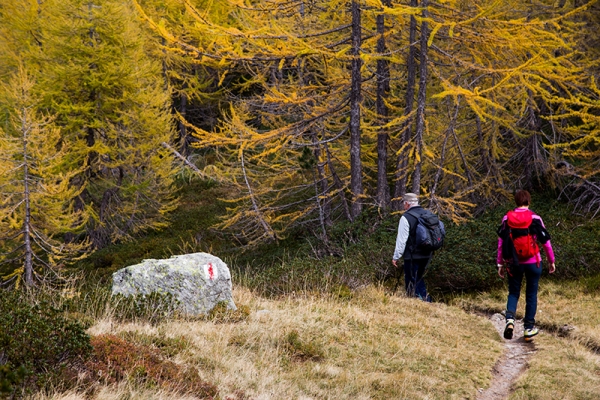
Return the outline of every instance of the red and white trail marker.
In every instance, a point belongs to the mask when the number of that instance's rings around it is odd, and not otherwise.
[[[218,275],[217,270],[213,265],[212,263],[209,263],[204,265],[204,270],[206,278],[207,278],[212,281],[216,279],[217,279]]]

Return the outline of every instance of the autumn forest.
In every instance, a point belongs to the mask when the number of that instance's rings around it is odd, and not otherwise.
[[[457,224],[506,199],[514,188],[553,188],[579,212],[594,215],[600,211],[600,2],[596,0],[405,0],[0,0],[0,261],[16,267],[9,279],[32,283],[37,271],[67,264],[93,251],[151,229],[164,228],[178,203],[176,176],[184,168],[227,188],[227,214],[215,228],[230,234],[235,245],[246,246],[282,239],[290,229],[306,226],[326,241],[328,229],[338,221],[353,221],[368,209],[388,213],[400,210],[399,198],[406,192],[419,193],[431,209]]]

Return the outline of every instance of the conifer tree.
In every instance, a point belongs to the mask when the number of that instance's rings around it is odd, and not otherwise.
[[[136,15],[130,6],[114,0],[70,0],[43,2],[42,16],[45,22],[39,63],[44,65],[43,81],[43,106],[56,116],[56,124],[60,126],[64,142],[83,171],[70,181],[78,191],[76,206],[78,210],[90,209],[92,213],[86,229],[95,247],[102,247],[111,242],[125,239],[142,230],[165,226],[167,213],[174,208],[174,166],[172,157],[162,143],[172,144],[173,132],[169,104],[169,95],[160,63],[150,58],[146,51],[146,36],[137,24]]]
[[[2,109],[8,116],[0,134],[0,191],[2,198],[0,205],[0,261],[15,267],[15,271],[4,278],[8,280],[14,280],[17,286],[23,281],[28,286],[33,285],[36,278],[60,276],[60,268],[69,262],[85,256],[89,247],[88,240],[64,241],[66,233],[81,234],[88,218],[87,210],[74,210],[74,199],[80,190],[69,183],[80,171],[72,167],[67,146],[61,137],[61,133],[51,117],[43,115],[39,108],[39,103],[34,94],[34,81],[21,66],[10,78],[8,85],[2,85]]]
[[[591,108],[584,110],[586,121],[593,121],[595,106],[584,71],[588,58],[575,50],[574,17],[587,7],[567,2],[557,8],[547,0],[531,2],[479,0],[469,3],[454,1],[439,3],[415,0],[386,2],[333,0],[325,1],[221,2],[217,5],[186,0],[187,11],[195,18],[192,35],[167,28],[158,15],[144,15],[166,42],[165,51],[181,54],[211,73],[229,102],[220,124],[213,130],[201,129],[186,116],[188,127],[194,131],[202,151],[212,151],[216,161],[204,171],[231,184],[236,190],[228,218],[222,226],[236,229],[241,238],[252,227],[246,242],[281,236],[288,228],[318,220],[322,227],[342,216],[353,220],[363,205],[386,205],[390,182],[394,187],[394,205],[408,187],[428,198],[431,206],[457,222],[501,198],[515,185],[527,186],[537,180],[546,179],[570,129],[580,100]],[[561,133],[551,138],[550,131]]]
[[[379,56],[376,65],[377,88],[376,91],[376,112],[379,118],[377,124],[381,126],[381,130],[377,136],[377,192],[376,197],[378,206],[385,210],[390,209],[390,186],[388,180],[387,168],[388,160],[388,143],[389,135],[385,126],[388,120],[389,114],[389,108],[386,103],[390,88],[390,63],[386,56],[388,49],[386,43],[386,37],[387,35],[385,14],[383,12],[376,16],[376,24],[378,37],[376,50]],[[383,0],[382,5],[388,7],[392,4],[390,0]]]
[[[305,220],[308,215],[324,208],[319,205],[322,201],[328,204],[337,195],[346,204],[345,195],[352,193],[348,171],[348,137],[350,118],[343,122],[334,121],[340,111],[349,116],[348,96],[340,90],[343,84],[350,89],[349,69],[352,59],[345,48],[339,57],[334,54],[350,40],[350,8],[342,1],[332,5],[331,16],[343,11],[346,24],[341,26],[338,16],[334,20],[322,19],[319,7],[302,9],[302,1],[288,7],[264,9],[231,5],[236,12],[227,25],[221,26],[207,18],[211,11],[194,9],[190,3],[188,7],[197,17],[197,25],[205,30],[198,36],[197,47],[171,36],[169,32],[162,32],[173,44],[201,56],[201,62],[219,72],[221,85],[225,83],[224,78],[241,66],[251,78],[236,87],[229,88],[233,105],[220,128],[211,132],[194,128],[200,145],[205,148],[219,148],[220,162],[210,168],[217,175],[231,177],[231,182],[240,189],[240,201],[250,194],[250,187],[261,186],[252,190],[253,196],[263,197],[261,202],[249,203],[255,211],[258,203],[267,210],[278,210],[273,219],[261,217],[256,223],[258,227],[273,224],[285,227]],[[318,195],[309,195],[313,173],[305,174],[303,158],[306,146],[315,149],[314,154],[321,159],[314,163],[321,187]],[[360,124],[360,93],[356,93],[354,105],[355,138]],[[262,16],[271,16],[271,10],[278,23],[270,30],[265,29]],[[350,200],[361,201],[361,190],[354,188],[357,193]],[[232,214],[244,215],[242,209],[234,208]],[[245,168],[241,168],[240,154],[244,154]],[[360,166],[360,157],[354,157],[354,166]],[[363,175],[359,173],[354,175],[360,184]],[[158,32],[163,29],[150,18]],[[342,172],[342,179],[335,173],[338,167]],[[360,140],[354,146],[360,154]],[[346,148],[345,154],[338,152],[337,148]],[[259,216],[256,212],[249,212],[247,216]],[[360,84],[361,79],[357,76],[353,82]],[[253,182],[252,172],[260,179]],[[284,178],[293,184],[282,184]],[[338,72],[346,75],[341,80]],[[347,215],[353,218],[349,208]],[[256,92],[264,94],[253,97]],[[358,56],[353,61],[360,63]],[[238,221],[232,215],[231,221]]]

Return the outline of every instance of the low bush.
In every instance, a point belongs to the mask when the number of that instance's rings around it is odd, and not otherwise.
[[[513,205],[507,204],[489,211],[463,225],[449,225],[445,247],[435,255],[426,277],[430,287],[441,291],[468,290],[485,290],[502,285],[502,280],[497,276],[496,267],[497,239],[496,230],[503,216]],[[532,210],[540,215],[551,236],[551,241],[556,258],[557,272],[553,275],[553,279],[574,279],[593,276],[600,273],[600,243],[595,236],[600,230],[600,220],[574,214],[568,204],[554,200],[551,196],[535,194],[532,198]],[[542,254],[542,264],[547,264],[547,258]],[[595,286],[594,280],[590,278],[589,283],[591,287]],[[544,274],[548,276],[547,265],[544,265]]]
[[[284,254],[272,259],[262,256],[268,252],[261,250],[259,258],[243,266],[234,264],[235,274],[240,282],[265,294],[278,295],[301,291],[322,291],[334,293],[340,287],[352,289],[375,282],[384,282],[390,288],[403,287],[403,268],[393,268],[391,263],[400,215],[387,216],[365,213],[356,221],[339,223],[330,229],[327,241],[304,238],[305,245],[297,247],[295,255]],[[445,221],[447,233],[444,247],[435,254],[425,276],[429,291],[441,295],[450,292],[462,291],[485,290],[501,286],[504,282],[497,276],[496,263],[497,241],[496,230],[503,216],[513,205],[508,203],[488,211],[468,222],[460,225]],[[533,195],[532,210],[541,215],[552,237],[552,242],[557,262],[557,272],[554,279],[573,279],[600,273],[600,241],[596,240],[595,232],[600,231],[600,220],[591,220],[587,217],[574,215],[569,206],[556,200],[550,195]]]
[[[15,369],[9,365],[5,364],[0,366],[0,399],[5,395],[9,395],[14,392],[17,388],[21,386],[23,382],[27,375],[27,370],[22,366]]]
[[[426,273],[425,277],[429,290],[433,292],[437,291],[441,292],[471,290],[486,290],[502,284],[501,279],[497,276],[496,263],[497,239],[496,229],[502,218],[505,209],[498,208],[488,212],[469,222],[461,225],[446,223],[447,233],[443,248],[436,252]]]
[[[85,365],[87,375],[85,379],[90,385],[97,381],[107,384],[113,384],[126,380],[136,385],[157,388],[172,391],[183,394],[192,394],[197,397],[207,399],[213,399],[217,397],[218,391],[216,386],[202,380],[195,369],[179,365],[165,359],[158,348],[134,344],[114,335],[100,335],[92,338],[93,356]]]
[[[34,391],[55,382],[66,369],[85,360],[91,353],[90,337],[86,334],[83,326],[80,322],[66,317],[64,311],[53,306],[41,296],[31,296],[19,291],[0,291],[0,362],[3,366],[1,379],[3,390],[15,393],[22,391]]]
[[[93,255],[82,265],[86,269],[93,269],[101,280],[107,280],[110,273],[144,257],[163,257],[174,253],[166,252],[167,247],[174,251],[172,244],[157,246],[157,242],[172,243],[172,239],[202,244],[202,249],[211,249],[229,264],[235,284],[241,284],[267,295],[281,295],[302,291],[317,291],[335,293],[338,288],[354,289],[375,282],[383,282],[391,288],[404,286],[402,268],[393,268],[391,262],[400,214],[385,215],[368,208],[355,222],[338,222],[328,230],[326,239],[303,226],[288,232],[286,238],[277,242],[264,244],[248,249],[236,249],[227,238],[208,228],[223,211],[221,202],[211,203],[220,189],[200,182],[184,190],[183,201],[175,216],[178,222],[169,229],[147,235],[135,241],[104,249]],[[459,225],[446,221],[447,234],[445,246],[435,254],[425,278],[431,291],[440,294],[458,291],[486,290],[501,285],[502,281],[496,274],[495,262],[497,237],[496,230],[504,213],[514,206],[510,201],[478,216],[470,221]],[[532,209],[541,215],[550,233],[557,260],[557,279],[572,279],[600,273],[600,241],[594,239],[600,229],[600,220],[574,214],[568,204],[558,201],[555,193],[532,194]],[[200,247],[186,247],[187,251],[199,251]],[[159,319],[161,315],[155,313],[148,318]],[[134,314],[141,315],[139,308]],[[205,212],[209,205],[211,213]]]

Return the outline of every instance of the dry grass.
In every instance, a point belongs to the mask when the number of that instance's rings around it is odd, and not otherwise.
[[[529,367],[514,385],[515,392],[510,396],[511,400],[522,399],[552,400],[556,399],[567,400],[596,400],[600,398],[600,356],[591,352],[587,348],[576,342],[563,339],[550,335],[541,334],[536,340],[536,351],[529,363]]]
[[[343,298],[320,296],[290,296],[278,299],[262,298],[243,288],[234,289],[235,302],[250,313],[247,317],[228,318],[224,315],[202,320],[168,319],[158,323],[123,323],[109,303],[101,307],[102,295],[90,304],[94,321],[88,332],[93,335],[115,335],[137,345],[155,349],[167,360],[198,371],[202,380],[218,387],[220,400],[303,399],[475,399],[479,389],[489,387],[493,367],[503,352],[503,342],[487,318],[467,314],[462,309],[501,311],[505,307],[506,289],[457,299],[454,306],[427,303],[399,296],[391,296],[379,288],[369,287]],[[600,308],[597,295],[576,283],[551,283],[543,281],[540,286],[538,320],[545,332],[538,336],[528,369],[513,386],[512,399],[600,399],[600,356],[589,349],[600,344]],[[166,400],[195,398],[182,392],[171,392],[126,378],[117,385],[106,386],[100,382],[77,391],[37,394],[34,399],[147,399]],[[563,324],[572,328],[560,337]],[[522,315],[525,302],[521,299],[518,314]]]
[[[491,324],[483,318],[468,315],[459,309],[441,304],[428,304],[417,300],[388,295],[376,288],[369,288],[357,293],[349,300],[319,297],[301,296],[272,300],[257,297],[249,291],[237,288],[234,293],[237,304],[249,307],[251,314],[245,321],[233,323],[175,320],[153,326],[141,324],[119,324],[107,317],[93,325],[89,331],[92,335],[138,333],[128,338],[147,337],[184,339],[186,346],[170,357],[174,362],[197,368],[203,380],[217,385],[223,399],[435,399],[474,399],[478,389],[489,386],[492,368],[502,351],[500,339]],[[169,398],[164,394],[153,394],[150,398]],[[103,389],[109,393],[131,389]],[[99,392],[95,398],[112,398]],[[137,399],[139,395],[129,393],[125,397]]]
[[[558,283],[541,281],[538,296],[538,309],[535,321],[542,327],[579,340],[583,343],[600,350],[600,293],[587,293],[579,282],[564,282]],[[465,308],[474,308],[500,312],[504,310],[506,306],[507,289],[503,289],[477,295],[478,296],[457,299],[456,304]],[[518,306],[517,315],[521,319],[524,314],[525,302],[523,288]]]
[[[93,398],[99,400],[185,400],[196,400],[197,398],[193,396],[188,396],[164,391],[150,390],[146,390],[135,387],[128,383],[124,383],[117,386],[109,387],[99,387]],[[90,397],[82,395],[79,391],[69,391],[64,393],[39,393],[33,396],[31,400],[78,400],[89,399]]]
[[[597,294],[590,293],[578,282],[565,282],[557,283],[541,281],[538,299],[538,311],[536,318],[538,325],[543,328],[541,333],[536,340],[536,351],[530,361],[529,369],[523,374],[515,385],[515,392],[511,395],[510,399],[600,399],[600,299]],[[456,304],[468,309],[488,310],[498,312],[505,309],[507,289],[480,294],[469,298],[456,299]],[[518,317],[523,317],[525,302],[522,292],[517,313]]]

